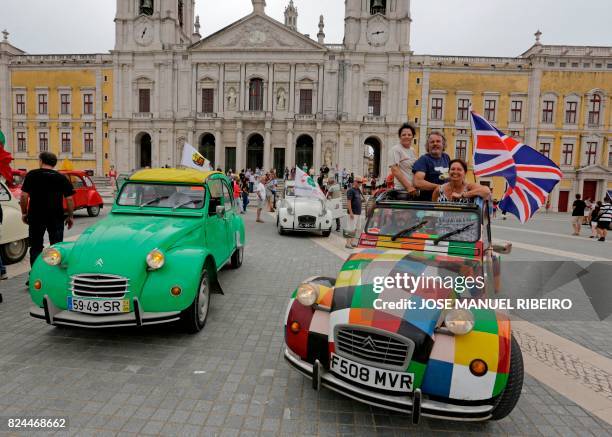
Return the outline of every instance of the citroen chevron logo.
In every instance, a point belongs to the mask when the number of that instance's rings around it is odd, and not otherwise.
[[[103,268],[104,262],[102,258],[101,258],[99,258],[95,263],[96,266],[101,268],[102,266]]]
[[[369,336],[362,341],[361,347],[369,349],[371,350],[374,351],[376,350],[376,345],[373,339]]]

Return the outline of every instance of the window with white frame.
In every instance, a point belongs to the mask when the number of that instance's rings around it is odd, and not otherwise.
[[[202,88],[202,113],[214,113],[214,88]]]
[[[467,140],[458,140],[456,141],[455,154],[455,158],[466,160],[467,152]]]
[[[442,120],[443,108],[443,99],[438,97],[434,97],[433,99],[432,97],[431,114],[431,119],[434,120]]]
[[[597,150],[597,142],[587,142],[586,144],[586,148],[585,152],[586,156],[586,164],[587,166],[596,164]]]
[[[368,115],[375,116],[381,116],[381,109],[382,91],[368,91]]]
[[[312,102],[313,96],[312,89],[300,89],[299,106],[299,114],[312,114]]]
[[[69,115],[71,111],[71,95],[68,93],[61,93],[60,96],[60,114],[63,115]]]
[[[512,100],[511,103],[511,114],[510,121],[514,123],[521,123],[522,121],[522,117],[523,101],[521,100]]]
[[[588,123],[589,126],[599,126],[600,122],[601,102],[601,96],[598,94],[593,94],[589,100]]]
[[[93,132],[84,132],[83,137],[84,149],[84,153],[89,154],[95,153],[94,152],[94,147]]]
[[[41,152],[48,151],[48,132],[39,132],[39,151]]]
[[[571,165],[573,164],[574,144],[572,143],[564,143],[562,147],[562,161],[563,165]]]
[[[17,134],[17,152],[19,153],[23,153],[27,152],[26,132],[22,131],[17,131],[16,136]]]
[[[552,100],[544,100],[542,106],[542,123],[548,124],[552,124],[553,122],[554,105],[554,101]]]
[[[67,131],[63,131],[65,132],[61,132],[61,152],[64,153],[70,153],[71,151],[71,133]]]
[[[86,93],[84,94],[83,95],[83,114],[90,115],[94,113],[94,97],[92,93]]]
[[[542,154],[548,158],[550,158],[551,147],[551,143],[547,142],[543,142],[541,143],[540,144],[540,153]]]
[[[41,115],[47,115],[48,113],[48,95],[46,94],[40,93],[42,94],[38,94],[38,114]]]
[[[485,117],[488,121],[493,122],[496,120],[496,105],[497,101],[494,99],[486,99],[484,102],[484,115]]]
[[[15,107],[15,111],[17,115],[25,115],[26,113],[25,94],[20,93],[15,95],[15,101],[16,105]]]
[[[565,124],[569,124],[572,125],[577,123],[577,112],[578,102],[574,101],[567,101],[566,103],[565,118]]]
[[[460,121],[467,121],[469,118],[470,99],[466,98],[459,98],[458,101],[458,105],[457,120]]]
[[[253,78],[249,83],[249,111],[263,111],[264,91],[264,85],[263,80],[258,78]]]

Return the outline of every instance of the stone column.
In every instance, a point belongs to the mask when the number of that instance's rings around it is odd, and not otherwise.
[[[528,92],[527,115],[527,120],[525,132],[525,144],[529,144],[533,147],[537,147],[538,121],[540,94],[542,71],[537,65],[532,72],[529,79]]]
[[[219,120],[215,120],[215,157],[213,165],[215,169],[218,167],[224,168],[221,165],[222,161],[224,161],[224,151],[222,133],[222,122]]]
[[[237,105],[237,110],[240,111],[244,111],[246,110],[245,99],[245,82],[246,68],[245,64],[241,64],[240,67],[240,88],[239,93],[240,99],[238,107]]]
[[[357,175],[361,175],[363,169],[360,167],[362,151],[360,147],[360,136],[358,132],[353,133],[353,149],[352,164],[352,168],[347,171],[353,172]]]
[[[294,127],[294,121],[288,121],[287,124],[286,150],[286,165],[291,169],[295,164],[295,154],[294,133],[293,129]]]
[[[421,108],[421,111],[419,123],[419,150],[415,151],[416,156],[423,155],[426,151],[427,132],[428,122],[429,94],[429,88],[430,72],[426,69],[423,74],[422,83]]]
[[[273,104],[274,100],[273,93],[273,82],[274,84],[273,75],[273,64],[269,63],[268,66],[268,79],[267,98],[266,111],[271,112],[273,111]]]
[[[243,124],[241,119],[236,122],[236,166],[238,170],[245,166],[246,159],[245,152],[246,154],[246,149],[244,145],[243,136]]]
[[[292,117],[295,112],[295,86],[296,68],[295,64],[291,64],[290,69],[290,77],[289,92],[287,104],[287,110]]]
[[[321,166],[322,142],[322,122],[318,121],[316,124],[315,145],[314,150],[314,161],[313,166],[316,173]]]
[[[337,147],[338,149],[337,154],[338,170],[341,171],[343,167],[346,167],[345,162],[345,141],[346,141],[344,136],[341,132],[337,137]]]
[[[264,144],[264,157],[263,166],[266,171],[271,168],[271,120],[265,121]]]
[[[219,67],[218,93],[217,106],[217,113],[222,113],[225,111],[224,108],[224,64],[221,63]]]
[[[325,91],[324,86],[324,64],[319,64],[318,75],[317,98],[317,106],[314,113],[323,113],[323,99]]]

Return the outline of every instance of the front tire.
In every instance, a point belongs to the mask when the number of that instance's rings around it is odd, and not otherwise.
[[[210,303],[210,283],[208,270],[205,267],[202,273],[197,293],[191,306],[181,315],[186,331],[191,334],[197,333],[205,326]]]
[[[524,371],[522,353],[520,347],[512,335],[511,342],[511,349],[510,366],[507,384],[499,399],[497,404],[493,410],[491,420],[499,420],[509,415],[516,405],[520,396],[523,384],[524,375]]]
[[[232,269],[239,269],[243,262],[243,257],[244,247],[237,247],[232,255],[230,263],[230,265]]]
[[[327,230],[322,232],[323,237],[329,237],[331,233],[331,229]]]
[[[99,215],[100,211],[100,206],[98,205],[94,205],[96,206],[87,207],[87,211],[89,216],[92,217],[96,217]]]
[[[20,261],[24,258],[27,253],[28,247],[28,238],[16,241],[5,244],[0,247],[0,255],[5,265],[16,263]]]

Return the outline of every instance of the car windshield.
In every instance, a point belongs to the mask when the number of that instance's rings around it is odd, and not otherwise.
[[[480,239],[479,215],[476,211],[460,210],[402,208],[376,207],[372,213],[366,225],[365,232],[372,235],[381,235],[399,238],[400,237],[422,238],[426,239],[439,238],[453,232],[443,240],[451,241],[474,242]]]
[[[285,192],[285,196],[288,197],[295,196],[295,187],[293,186],[287,186]]]
[[[204,206],[205,196],[205,190],[203,186],[171,185],[148,183],[126,183],[117,199],[117,205],[127,206],[148,207],[178,209],[200,209]]]

